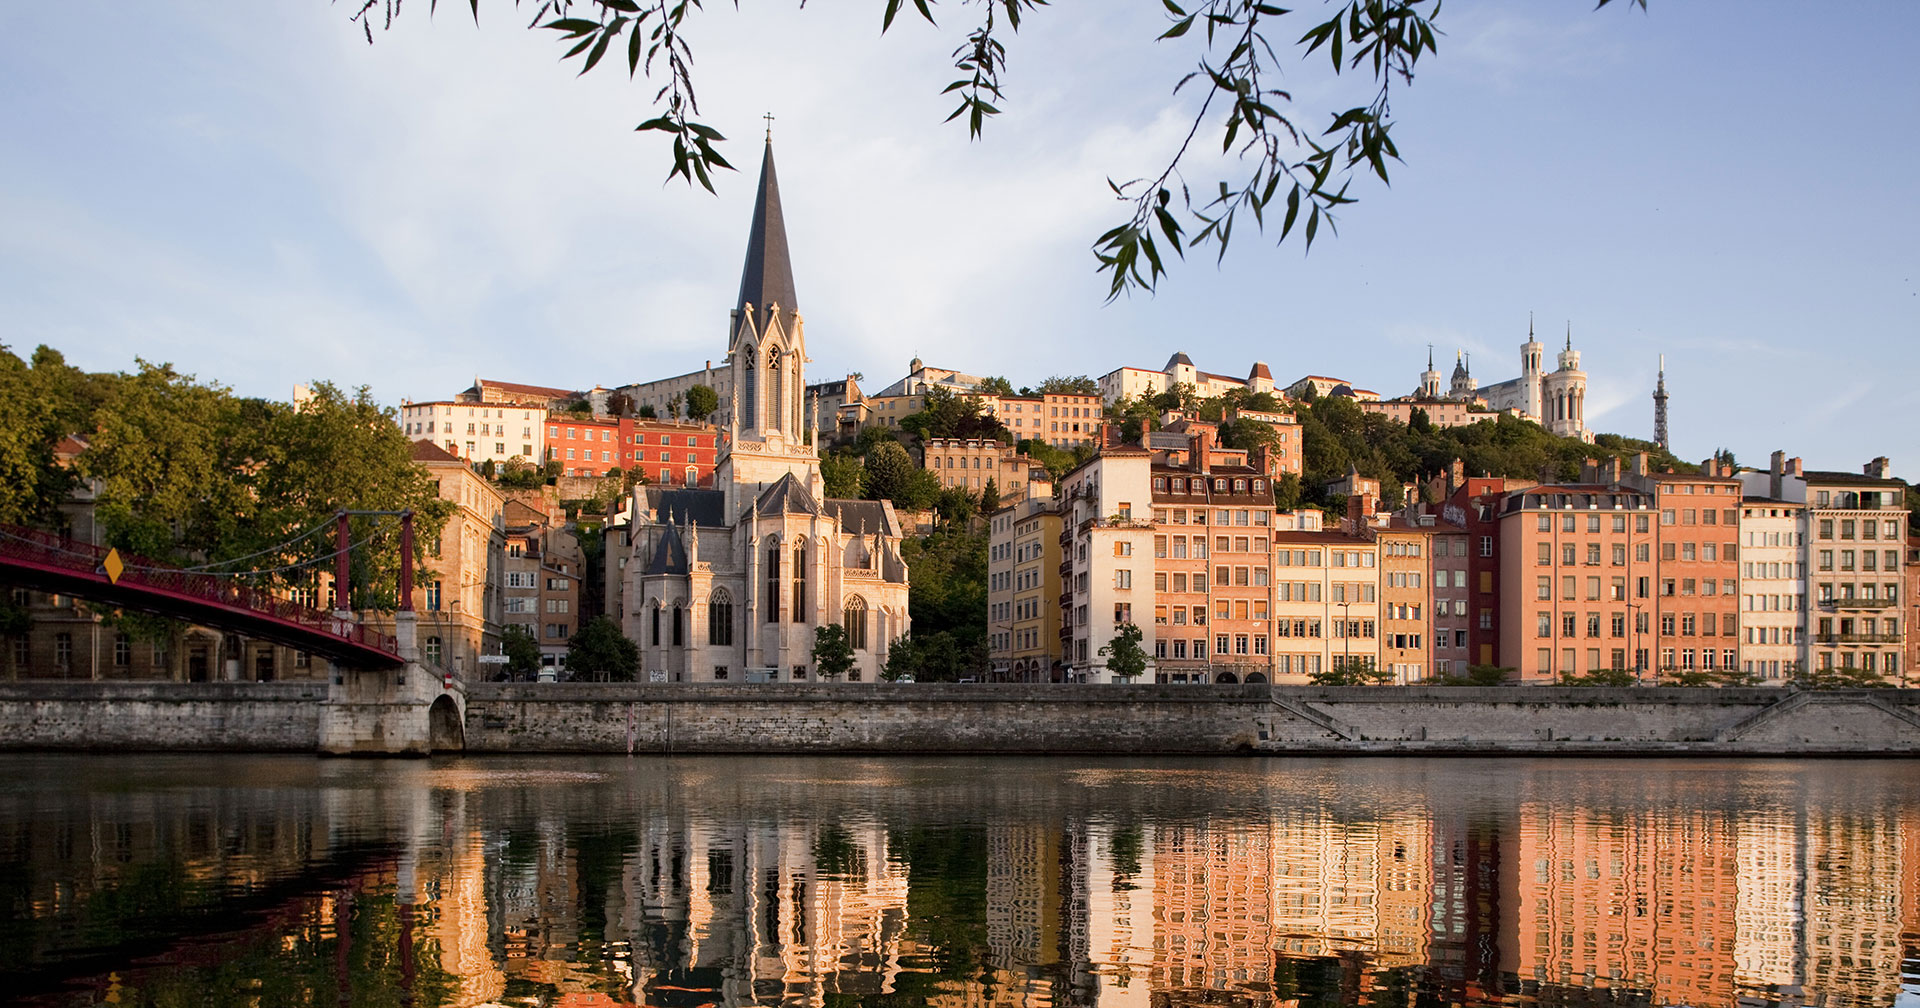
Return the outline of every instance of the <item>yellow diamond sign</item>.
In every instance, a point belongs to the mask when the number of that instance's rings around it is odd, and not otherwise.
[[[125,566],[118,553],[117,549],[110,549],[100,566],[100,570],[109,579],[110,583],[116,584],[124,571]]]

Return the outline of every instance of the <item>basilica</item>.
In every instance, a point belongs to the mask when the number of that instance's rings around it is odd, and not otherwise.
[[[811,656],[817,627],[844,625],[856,659],[849,681],[877,681],[891,642],[908,632],[908,571],[901,554],[902,527],[890,501],[828,499],[820,471],[817,421],[804,401],[805,332],[797,301],[770,139],[765,151],[739,293],[729,317],[721,412],[726,418],[712,489],[639,486],[605,532],[608,608],[641,653],[641,680],[655,682],[813,682],[820,676]]]
[[[1544,345],[1537,340],[1530,321],[1528,341],[1521,345],[1521,376],[1482,387],[1472,378],[1468,361],[1458,353],[1448,388],[1442,390],[1442,377],[1429,355],[1428,369],[1421,374],[1417,399],[1477,402],[1494,411],[1517,410],[1520,415],[1539,424],[1558,436],[1593,441],[1593,432],[1585,425],[1584,412],[1587,384],[1580,353],[1572,347],[1570,330],[1565,347],[1557,356],[1556,369],[1550,372],[1543,368]]]

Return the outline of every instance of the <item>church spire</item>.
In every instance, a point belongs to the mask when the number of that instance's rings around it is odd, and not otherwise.
[[[752,305],[757,313],[757,326],[765,326],[772,305],[777,304],[785,311],[797,311],[797,302],[770,137],[765,149],[736,310]]]

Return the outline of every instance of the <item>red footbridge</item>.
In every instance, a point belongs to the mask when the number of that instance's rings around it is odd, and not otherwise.
[[[116,580],[106,573],[108,549],[37,530],[0,524],[0,583],[73,596],[113,607],[159,615],[275,643],[323,657],[342,667],[368,669],[397,667],[406,663],[392,638],[365,628],[361,624],[235,583],[235,578],[184,571],[122,554],[125,564]]]

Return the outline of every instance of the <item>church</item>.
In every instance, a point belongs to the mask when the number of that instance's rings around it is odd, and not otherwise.
[[[1580,353],[1572,347],[1570,328],[1565,347],[1557,356],[1555,371],[1544,371],[1543,364],[1545,346],[1536,339],[1530,318],[1528,339],[1521,347],[1521,376],[1485,386],[1478,386],[1467,361],[1458,353],[1448,388],[1443,393],[1440,374],[1429,355],[1427,371],[1422,372],[1416,397],[1431,400],[1482,401],[1488,409],[1498,412],[1514,410],[1558,436],[1593,442],[1594,434],[1585,424],[1584,412],[1587,384]]]
[[[844,625],[855,656],[850,681],[877,682],[891,642],[908,632],[908,569],[901,555],[902,527],[890,501],[827,499],[820,471],[818,417],[809,416],[804,398],[806,349],[770,140],[763,161],[739,292],[729,323],[722,411],[727,418],[712,489],[639,486],[605,531],[608,608],[640,650],[642,682],[813,682],[819,678],[811,655],[818,626]]]

